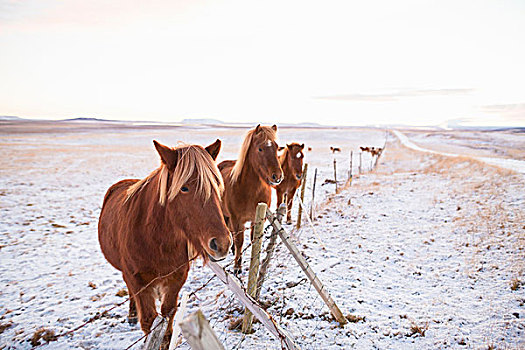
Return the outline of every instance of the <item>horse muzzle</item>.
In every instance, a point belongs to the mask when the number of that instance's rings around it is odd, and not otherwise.
[[[228,243],[226,247],[217,240],[217,238],[212,238],[208,243],[208,249],[206,249],[206,252],[208,256],[211,260],[215,262],[220,261],[225,259],[228,254],[228,252],[232,243],[231,233],[228,231],[229,235],[228,239]]]
[[[284,175],[281,175],[281,177],[277,179],[277,176],[274,174],[273,174],[271,179],[268,179],[268,183],[273,186],[277,186],[278,185],[283,181],[284,177]]]
[[[225,256],[221,258],[215,258],[211,255],[208,252],[207,254],[209,258],[212,262],[218,262],[222,261],[227,257]]]
[[[282,182],[282,178],[274,182],[275,181],[268,180],[268,183],[273,186],[277,186],[278,185]]]

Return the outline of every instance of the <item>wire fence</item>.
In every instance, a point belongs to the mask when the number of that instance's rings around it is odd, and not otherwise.
[[[316,332],[319,331],[323,322],[331,322],[332,320],[326,306],[319,297],[319,294],[312,291],[312,286],[304,277],[294,282],[285,279],[285,271],[292,265],[293,257],[278,239],[267,273],[263,280],[259,304],[284,326],[300,346],[307,346],[314,345]],[[233,293],[227,293],[224,289],[212,305],[214,312],[208,315],[213,329],[217,331],[221,343],[229,342],[231,349],[240,349],[248,338],[253,343],[257,343],[257,338],[240,332],[240,324],[239,320],[243,315],[244,307],[235,297]],[[77,327],[54,336],[51,340],[55,340],[67,336],[71,336],[83,328],[107,315],[112,311],[131,301],[132,295],[125,300],[99,312]],[[311,221],[309,221],[310,226],[303,226],[300,230],[291,225],[289,231],[295,243],[300,246],[302,240],[307,233],[314,234],[313,240],[320,240]],[[186,263],[179,266],[166,275],[156,277],[134,295],[136,296],[161,279],[168,277],[197,258],[196,255]],[[219,283],[214,274],[190,293],[189,297],[198,298],[198,294],[204,290],[212,283]],[[351,166],[345,173],[349,175],[347,181],[356,173],[354,168],[359,164],[359,171],[362,171],[362,162],[358,163],[355,158],[357,154],[352,153]],[[260,252],[265,252],[264,246],[268,244],[272,226],[268,223],[261,238],[263,247]],[[135,348],[146,338],[148,334],[144,334],[124,348],[127,350]],[[223,266],[225,270],[232,274],[232,266],[236,260],[232,259],[229,263]],[[243,247],[242,256],[252,246],[251,241]],[[370,172],[375,167],[381,152],[376,159],[371,161]],[[183,348],[189,346],[184,339],[178,348]],[[232,234],[240,233],[253,228],[253,224],[241,231]],[[299,319],[310,320],[309,322],[291,322]],[[262,340],[264,346],[268,349],[268,340]],[[276,348],[281,348],[280,342],[274,342]],[[334,165],[334,178],[337,178],[337,170]],[[304,204],[304,216],[309,216]],[[246,288],[241,277],[240,281],[244,289]],[[310,184],[314,181],[310,176]],[[315,204],[309,203],[313,209]],[[300,274],[298,267],[296,273]]]

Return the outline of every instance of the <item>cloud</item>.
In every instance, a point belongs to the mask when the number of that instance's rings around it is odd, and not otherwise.
[[[474,89],[466,88],[460,88],[456,89],[415,89],[403,91],[398,91],[390,93],[376,94],[349,94],[337,95],[314,97],[316,99],[346,101],[396,101],[401,98],[408,97],[435,96],[464,95],[474,91]]]
[[[501,117],[506,120],[519,122],[523,125],[525,125],[525,103],[515,103],[513,104],[497,104],[481,106],[481,111],[491,114],[495,114],[499,117]]]
[[[498,113],[503,112],[519,112],[517,111],[525,112],[525,103],[515,103],[513,104],[500,104],[488,105],[482,106],[482,109],[487,112],[494,112]]]

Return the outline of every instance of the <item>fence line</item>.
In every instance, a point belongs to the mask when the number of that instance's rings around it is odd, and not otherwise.
[[[335,319],[342,325],[346,324],[347,320],[343,315],[341,311],[322,283],[310,267],[301,253],[291,240],[289,235],[282,227],[270,210],[267,210],[267,217],[270,222],[276,229],[283,242],[300,266],[314,287],[321,296],[325,303],[329,308]]]

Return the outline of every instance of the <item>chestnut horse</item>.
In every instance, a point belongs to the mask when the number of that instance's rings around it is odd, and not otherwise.
[[[252,221],[255,215],[257,204],[263,202],[270,206],[271,198],[271,187],[279,184],[282,180],[282,171],[277,156],[276,132],[277,126],[268,127],[259,125],[255,128],[250,130],[246,135],[239,153],[238,161],[230,160],[223,161],[218,165],[224,180],[225,189],[222,204],[223,213],[229,220],[229,226],[232,231],[235,250],[235,259],[234,272],[238,274],[241,270],[242,258],[242,248],[244,241],[244,226],[246,222]]]
[[[301,185],[304,153],[303,155],[304,144],[293,143],[287,144],[283,152],[278,158],[284,174],[284,179],[280,184],[276,186],[277,200],[277,208],[282,202],[286,193],[287,203],[287,224],[291,224],[291,211],[293,203],[293,198],[297,188]]]
[[[130,294],[130,321],[136,321],[136,310],[143,332],[148,333],[157,314],[154,298],[161,296],[161,314],[169,319],[169,327],[162,346],[169,344],[179,291],[186,281],[191,261],[200,255],[205,259],[219,260],[225,257],[231,245],[231,235],[225,223],[220,206],[221,194],[223,187],[222,178],[214,161],[220,150],[222,141],[218,140],[206,148],[196,145],[187,145],[171,148],[153,141],[161,160],[161,166],[143,180],[133,179],[123,180],[111,186],[105,195],[98,226],[99,240],[102,252],[111,265],[121,271]]]

